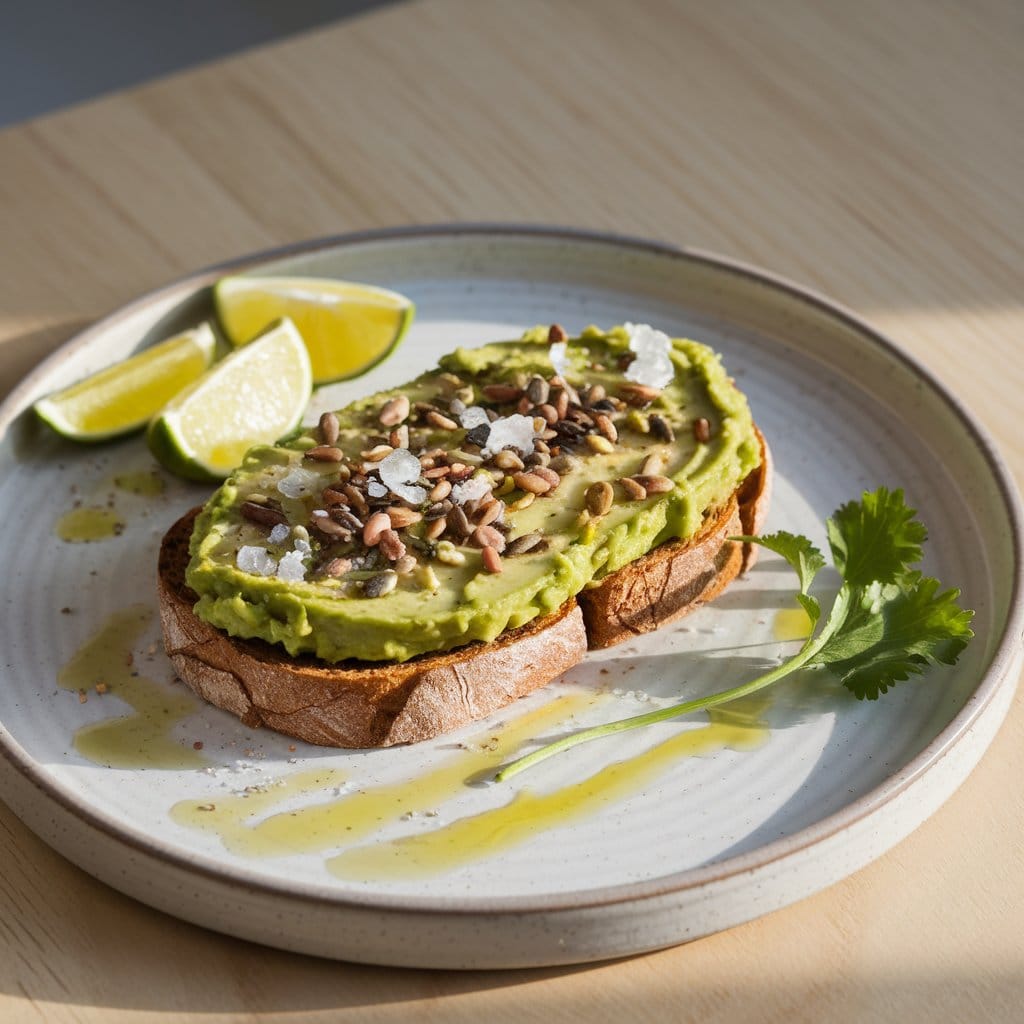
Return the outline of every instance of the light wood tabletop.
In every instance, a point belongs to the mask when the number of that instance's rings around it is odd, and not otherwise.
[[[0,395],[78,328],[144,291],[208,263],[302,239],[385,225],[463,221],[529,222],[611,230],[706,249],[764,266],[834,297],[877,324],[956,393],[997,441],[1018,482],[1024,479],[1024,432],[1020,429],[1024,333],[1024,7],[1012,0],[827,3],[804,0],[491,2],[416,0],[380,8],[301,37],[0,132]],[[279,952],[186,925],[110,890],[56,855],[0,805],[0,1020],[53,1022],[305,1020],[1019,1021],[1024,995],[1024,692],[979,767],[933,818],[879,861],[817,896],[725,933],[651,955],[569,969],[454,973],[353,966]]]

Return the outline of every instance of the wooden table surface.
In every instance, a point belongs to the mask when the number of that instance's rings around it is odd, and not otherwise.
[[[1024,478],[1024,435],[1020,428],[1024,333],[1024,8],[1017,2],[726,0],[722,3],[423,0],[389,6],[312,34],[0,132],[0,394],[79,326],[169,278],[233,255],[311,237],[382,225],[473,220],[534,222],[607,229],[720,251],[818,287],[876,322],[955,390],[997,440],[1018,481]],[[313,1020],[588,1021],[1019,1021],[1024,995],[1024,697],[1021,693],[984,761],[935,817],[880,861],[820,895],[724,934],[651,955],[574,969],[458,974],[350,966],[260,948],[178,922],[104,887],[50,851],[0,805],[0,1020],[56,1022]]]

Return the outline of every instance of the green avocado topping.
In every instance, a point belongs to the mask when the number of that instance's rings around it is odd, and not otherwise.
[[[588,330],[551,350],[546,329],[528,332],[521,340],[457,350],[412,383],[355,402],[313,428],[273,446],[256,446],[207,504],[195,524],[186,581],[199,597],[197,615],[232,635],[280,643],[292,655],[311,654],[325,660],[399,661],[476,641],[491,642],[503,632],[555,611],[569,598],[667,540],[695,535],[708,511],[725,502],[761,459],[748,404],[710,348],[694,341],[663,338],[671,378],[660,389],[645,382],[648,355],[630,352],[635,329]]]

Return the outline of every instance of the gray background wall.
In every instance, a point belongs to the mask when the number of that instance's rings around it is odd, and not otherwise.
[[[209,60],[284,37],[379,5],[385,0],[0,0],[0,127]]]

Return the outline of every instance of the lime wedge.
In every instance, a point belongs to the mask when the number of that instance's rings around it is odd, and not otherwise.
[[[398,293],[367,285],[322,278],[264,277],[227,277],[218,282],[214,290],[215,303],[221,324],[228,339],[236,346],[245,345],[275,319],[286,317],[293,321],[305,341],[311,360],[314,384],[319,385],[360,375],[384,359],[399,343],[412,320],[415,308],[411,301]]]
[[[248,448],[257,443],[269,443],[297,427],[308,404],[312,388],[310,362],[302,339],[290,320],[281,320],[245,347],[231,353],[171,401],[151,423],[146,437],[150,448],[160,463],[177,475],[196,480],[215,480],[225,478],[241,461]]]
[[[215,338],[210,326],[205,324],[175,336],[94,374],[67,388],[38,400],[34,406],[36,413],[58,433],[73,440],[91,442],[113,438],[141,428],[176,394],[203,374],[214,359]]]

